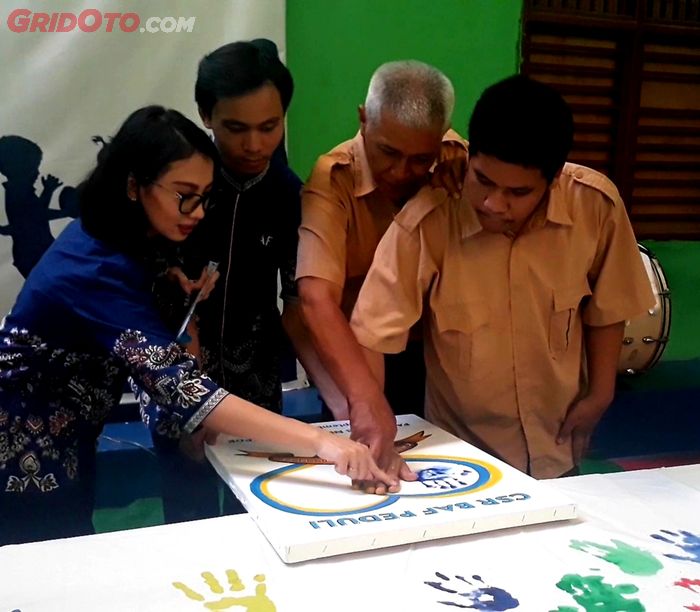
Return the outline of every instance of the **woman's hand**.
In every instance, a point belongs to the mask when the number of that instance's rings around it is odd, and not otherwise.
[[[189,295],[201,289],[200,295],[198,298],[199,301],[206,299],[213,289],[220,275],[218,271],[214,271],[213,273],[209,273],[207,267],[205,267],[197,280],[193,280],[187,277],[180,267],[170,267],[166,272],[167,278],[172,282],[179,284],[184,293]]]
[[[346,475],[355,480],[379,481],[392,488],[399,484],[396,478],[392,478],[384,471],[379,468],[372,457],[369,448],[365,445],[342,436],[331,434],[319,429],[315,452],[321,458],[333,463],[337,472],[342,475]]]

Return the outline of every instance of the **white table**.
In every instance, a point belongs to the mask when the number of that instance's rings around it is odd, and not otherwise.
[[[603,591],[603,601],[616,597],[640,601],[644,606],[601,607],[595,609],[670,612],[700,603],[700,465],[573,478],[550,482],[579,504],[580,520],[404,546],[285,566],[247,515],[0,548],[0,610],[28,612],[115,610],[121,612],[220,609],[260,611],[421,611],[461,609],[441,602],[450,602],[467,609],[545,612],[549,610],[585,610],[595,598],[590,591]],[[571,594],[589,601],[579,606]]]

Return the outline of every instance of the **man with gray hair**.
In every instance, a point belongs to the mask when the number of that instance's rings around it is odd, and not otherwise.
[[[392,446],[397,429],[391,407],[398,413],[422,413],[425,376],[421,342],[417,340],[393,362],[387,358],[385,397],[382,389],[384,381],[376,381],[347,322],[380,240],[395,216],[402,215],[420,189],[429,183],[453,191],[460,188],[466,163],[466,142],[449,128],[454,104],[454,90],[448,78],[436,68],[415,60],[385,63],[372,75],[365,104],[359,107],[360,130],[358,134],[319,158],[302,193],[302,214],[297,266],[298,287],[304,317],[328,378],[314,381],[336,419],[350,418],[353,438],[369,445],[376,460],[390,474],[408,480],[416,479]],[[367,491],[386,492],[383,484],[355,483]]]
[[[431,66],[417,61],[410,60],[385,63],[376,70],[370,81],[364,107],[365,117],[376,124],[383,112],[401,118],[402,125],[415,128],[430,128],[437,124],[441,124],[444,132],[449,128],[454,104],[454,89],[451,82],[443,73]]]

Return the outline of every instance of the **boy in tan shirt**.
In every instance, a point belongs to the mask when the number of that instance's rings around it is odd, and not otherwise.
[[[396,219],[380,244],[353,313],[351,326],[361,345],[383,354],[402,351],[412,324],[423,322],[427,376],[426,415],[431,421],[540,479],[569,474],[582,459],[595,426],[612,400],[625,320],[642,313],[655,303],[623,203],[615,186],[597,171],[565,162],[573,141],[573,119],[568,105],[554,89],[520,75],[488,87],[477,103],[469,124],[470,158],[462,199],[456,202],[438,192],[421,192],[406,216]],[[378,380],[383,376],[378,353],[366,353]]]

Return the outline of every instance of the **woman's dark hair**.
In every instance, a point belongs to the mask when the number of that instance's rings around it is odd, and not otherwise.
[[[93,236],[122,250],[131,252],[141,249],[149,226],[142,204],[129,199],[127,193],[128,180],[132,175],[138,186],[146,185],[155,180],[167,170],[170,164],[198,153],[218,164],[218,154],[215,146],[206,133],[179,112],[159,106],[148,106],[131,113],[116,134],[100,153],[97,165],[85,182],[80,192],[80,213],[84,229]]]
[[[266,84],[271,84],[278,90],[284,112],[286,112],[292,97],[294,85],[291,73],[279,59],[277,47],[272,41],[265,39],[258,39],[251,41],[239,41],[225,45],[208,54],[200,61],[195,89],[195,100],[204,117],[210,117],[215,104],[221,99],[241,96],[254,91]]]
[[[471,156],[481,153],[495,157],[504,162],[539,169],[550,183],[564,164],[573,144],[573,118],[569,106],[559,93],[551,87],[522,75],[515,75],[488,87],[482,94],[476,104],[469,123],[469,148]]]

